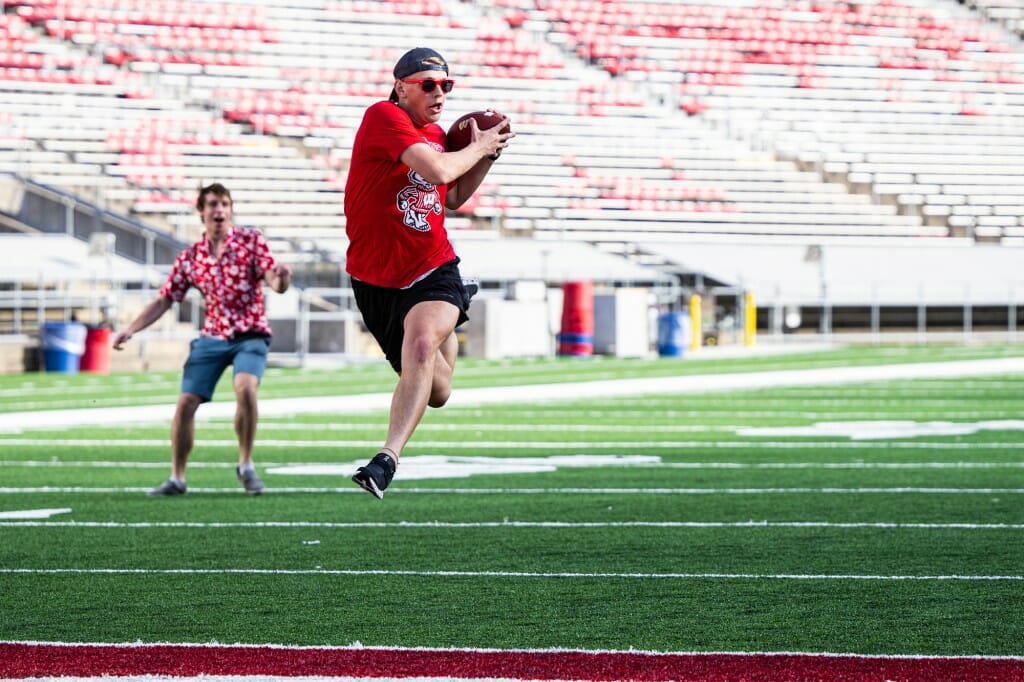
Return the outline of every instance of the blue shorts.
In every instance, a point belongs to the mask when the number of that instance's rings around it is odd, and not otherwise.
[[[268,353],[271,340],[269,336],[257,335],[243,335],[231,340],[205,336],[200,336],[191,342],[189,355],[185,363],[181,387],[182,393],[191,393],[197,395],[205,402],[211,400],[217,383],[228,365],[233,365],[235,375],[241,372],[255,375],[261,381],[266,366]]]

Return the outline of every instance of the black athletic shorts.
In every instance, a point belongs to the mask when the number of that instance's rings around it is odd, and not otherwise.
[[[404,336],[404,318],[411,308],[421,302],[438,300],[450,302],[459,309],[459,318],[456,326],[468,321],[469,298],[465,289],[458,266],[459,258],[440,266],[423,279],[407,288],[399,289],[379,287],[351,278],[356,303],[363,317],[364,323],[384,352],[386,357],[396,372],[401,372],[401,353]]]

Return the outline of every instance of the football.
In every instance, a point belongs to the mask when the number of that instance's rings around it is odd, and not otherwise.
[[[476,120],[478,129],[487,130],[498,124],[502,117],[498,114],[488,111],[474,111],[460,117],[453,123],[447,132],[446,139],[446,144],[448,151],[458,151],[466,147],[471,142],[471,126],[469,122],[472,118]],[[501,132],[510,132],[510,126],[506,124]]]

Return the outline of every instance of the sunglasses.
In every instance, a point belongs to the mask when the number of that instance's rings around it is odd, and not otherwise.
[[[401,82],[408,84],[419,84],[424,93],[434,92],[435,88],[440,87],[442,92],[449,93],[453,89],[455,82],[453,79],[436,80],[425,78],[423,79],[410,79],[412,80],[401,79]]]

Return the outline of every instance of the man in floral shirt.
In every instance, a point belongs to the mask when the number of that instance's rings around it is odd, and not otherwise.
[[[172,466],[171,477],[161,485],[149,491],[149,495],[180,495],[186,492],[185,469],[194,441],[194,417],[199,405],[211,399],[216,385],[229,363],[233,368],[237,407],[234,423],[239,445],[238,479],[248,494],[260,494],[265,487],[253,467],[252,452],[257,421],[257,389],[264,372],[272,333],[266,314],[262,288],[264,283],[280,294],[290,286],[291,271],[288,265],[276,263],[262,234],[255,230],[232,225],[232,201],[229,191],[220,183],[200,188],[196,206],[205,229],[201,239],[180,253],[158,295],[114,340],[113,347],[119,350],[136,333],[156,322],[176,302],[181,303],[190,287],[196,287],[204,296],[207,316],[199,337],[192,341],[184,368],[181,389],[171,430]]]

